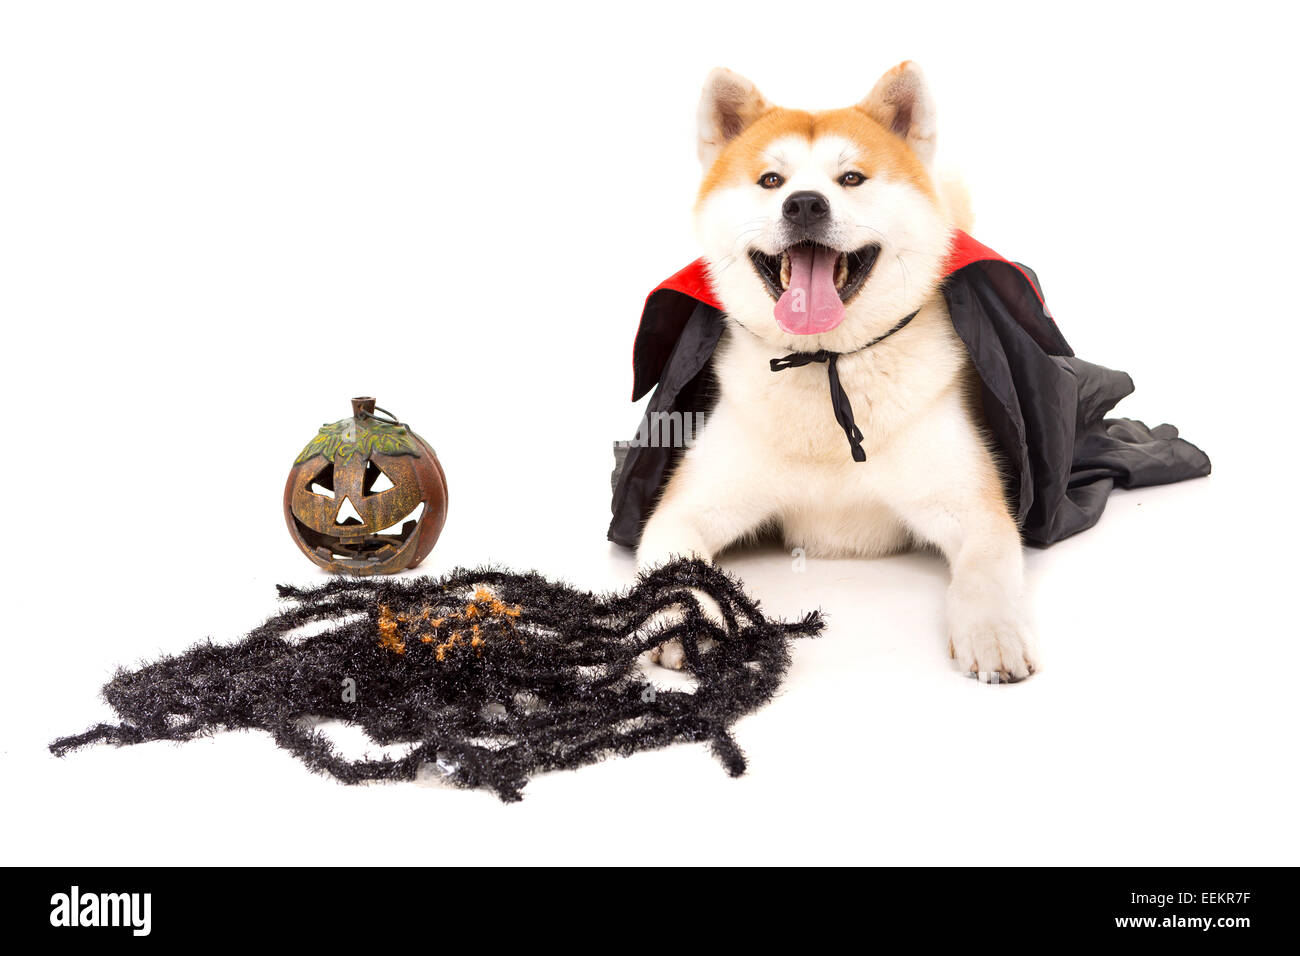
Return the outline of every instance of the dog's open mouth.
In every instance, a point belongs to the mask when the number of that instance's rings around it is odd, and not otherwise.
[[[844,318],[844,306],[858,294],[866,282],[879,255],[880,245],[871,244],[849,253],[811,242],[803,242],[790,246],[777,256],[750,249],[749,256],[755,270],[776,302],[775,315],[779,326],[785,331],[797,334],[818,334],[836,328]]]

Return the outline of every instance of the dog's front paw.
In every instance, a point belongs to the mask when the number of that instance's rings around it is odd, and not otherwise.
[[[686,652],[680,639],[670,639],[650,649],[647,654],[650,661],[668,669],[681,670],[686,664]],[[675,604],[660,611],[648,622],[648,626],[656,630],[665,630],[683,623],[687,617],[683,605]],[[692,588],[691,593],[699,605],[702,615],[710,622],[725,631],[726,627],[722,613],[716,602],[707,594]],[[701,643],[701,651],[711,645],[707,638]]]
[[[651,649],[647,654],[650,661],[668,669],[680,670],[685,664],[685,652],[679,640],[670,640]]]
[[[1013,612],[991,613],[968,612],[955,615],[950,624],[949,652],[963,673],[986,683],[1013,683],[1028,677],[1038,669],[1037,649],[1030,630],[1019,616]]]

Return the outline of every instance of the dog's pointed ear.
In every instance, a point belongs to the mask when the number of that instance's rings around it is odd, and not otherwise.
[[[869,95],[856,106],[887,129],[903,139],[925,166],[930,167],[934,157],[936,142],[936,110],[920,67],[910,61],[904,61],[881,77]]]
[[[772,108],[752,82],[726,68],[715,68],[708,76],[703,90],[698,113],[698,152],[700,160],[706,170],[710,168],[725,145],[738,136],[757,119]]]

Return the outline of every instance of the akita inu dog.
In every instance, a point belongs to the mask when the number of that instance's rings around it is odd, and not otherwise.
[[[953,230],[970,226],[965,194],[935,175],[935,110],[919,68],[907,61],[885,74],[866,98],[851,108],[816,113],[774,107],[744,78],[721,68],[709,76],[699,109],[698,152],[705,171],[694,215],[714,291],[725,308],[727,327],[714,359],[719,395],[706,424],[671,477],[642,534],[636,560],[644,568],[687,553],[710,559],[726,547],[777,525],[787,544],[814,556],[880,556],[918,545],[938,548],[952,568],[947,608],[949,649],[961,670],[989,682],[1019,681],[1034,672],[1038,658],[1023,604],[1023,550],[1016,522],[1008,509],[991,445],[983,434],[969,354],[954,331],[940,287]],[[822,350],[838,354],[838,380],[855,413],[862,453],[845,448],[846,426],[828,409],[826,365],[811,364],[771,374],[773,358]],[[671,643],[661,648],[660,663],[681,667],[681,648]]]

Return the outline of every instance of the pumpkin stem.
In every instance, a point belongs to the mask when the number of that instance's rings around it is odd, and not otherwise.
[[[353,412],[353,418],[372,417],[376,407],[376,399],[373,397],[353,397],[351,401]]]

